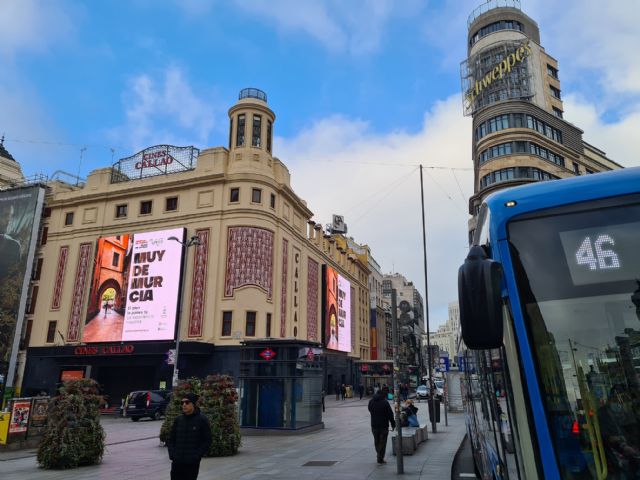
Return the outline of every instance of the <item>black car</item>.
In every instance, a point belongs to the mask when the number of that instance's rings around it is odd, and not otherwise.
[[[126,406],[126,416],[130,417],[132,421],[137,421],[141,418],[146,417],[157,419],[164,415],[167,406],[170,400],[170,392],[163,390],[144,390],[142,391],[135,391],[130,393],[127,399]]]

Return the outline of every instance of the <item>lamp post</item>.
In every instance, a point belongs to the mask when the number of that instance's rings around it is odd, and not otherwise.
[[[181,321],[185,284],[185,277],[187,258],[188,248],[195,245],[201,245],[200,239],[197,235],[193,235],[189,240],[185,242],[174,236],[168,237],[168,240],[176,241],[182,245],[181,283],[182,281],[181,291],[178,302],[178,313],[176,331],[176,337],[174,363],[174,368],[172,382],[172,386],[176,387],[178,383],[179,370],[178,367],[179,354],[180,336],[180,325]]]

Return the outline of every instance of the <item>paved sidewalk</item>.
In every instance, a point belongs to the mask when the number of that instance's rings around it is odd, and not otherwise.
[[[233,457],[207,458],[202,461],[199,479],[236,479],[240,480],[276,478],[280,480],[334,478],[338,480],[381,479],[396,475],[396,458],[391,453],[391,440],[387,449],[387,464],[377,465],[367,409],[368,398],[336,401],[331,397],[326,397],[325,429],[307,434],[294,436],[244,437],[239,453]],[[6,453],[0,454],[0,476],[3,480],[48,479],[52,480],[109,478],[128,479],[168,479],[170,466],[165,447],[159,446],[158,438],[148,438],[158,434],[161,422],[131,422],[124,419],[105,419],[104,424],[107,435],[107,446],[102,464],[65,471],[48,471],[37,468],[34,452],[28,457],[12,458]],[[464,414],[449,414],[449,426],[445,427],[443,414],[436,434],[429,431],[429,439],[420,445],[413,456],[404,456],[404,480],[451,479],[451,466],[465,433]],[[419,419],[422,425],[427,421],[427,404],[417,402]],[[336,462],[325,466],[303,466],[308,462]]]

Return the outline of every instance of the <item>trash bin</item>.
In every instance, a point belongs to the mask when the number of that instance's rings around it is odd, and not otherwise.
[[[430,399],[428,401],[429,417],[430,421],[434,421],[433,420],[434,411],[433,413],[434,406],[434,402],[435,404],[435,419],[436,423],[440,423],[440,400],[436,399],[435,398],[435,402]]]

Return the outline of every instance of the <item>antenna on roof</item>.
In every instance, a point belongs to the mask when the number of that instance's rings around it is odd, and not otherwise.
[[[77,181],[76,186],[80,185],[79,184],[80,174],[83,157],[84,152],[87,150],[87,147],[85,146],[80,149],[80,159],[78,168]]]

